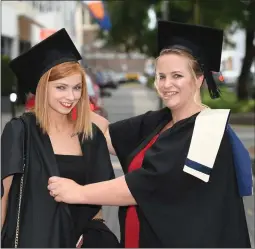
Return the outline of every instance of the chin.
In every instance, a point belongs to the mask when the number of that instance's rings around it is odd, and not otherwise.
[[[168,108],[173,110],[178,108],[180,104],[180,102],[179,101],[169,100],[165,100],[167,101],[163,101],[166,107],[168,107]]]
[[[71,112],[71,108],[70,110],[59,109],[55,109],[56,112],[60,114],[65,115],[69,114]]]
[[[66,110],[68,111],[62,111],[61,113],[66,115],[71,113],[71,110]]]

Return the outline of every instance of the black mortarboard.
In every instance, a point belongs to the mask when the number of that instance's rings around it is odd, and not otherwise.
[[[179,48],[184,49],[194,56],[198,61],[204,74],[208,87],[211,97],[215,98],[219,97],[219,91],[217,85],[214,80],[212,75],[212,71],[216,72],[220,72],[221,56],[223,40],[223,31],[218,29],[211,28],[202,26],[186,24],[160,20],[158,23],[158,47],[159,53],[166,48]]]
[[[82,58],[71,39],[66,30],[63,28],[36,45],[26,52],[14,59],[10,63],[10,67],[13,71],[17,78],[19,83],[25,92],[30,92],[35,93],[37,85],[42,75],[50,69],[55,66],[62,63],[72,61],[78,61]]]

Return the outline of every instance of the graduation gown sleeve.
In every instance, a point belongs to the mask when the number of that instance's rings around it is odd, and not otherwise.
[[[160,242],[162,247],[246,247],[249,243],[247,236],[247,229],[242,200],[238,194],[236,181],[232,157],[231,146],[227,134],[225,133],[220,146],[211,177],[210,182],[206,183],[182,171],[187,155],[191,137],[191,133],[184,136],[164,136],[157,141],[146,154],[144,160],[143,167],[130,173],[126,174],[125,178],[130,191],[137,202],[138,208],[150,225],[154,233]],[[144,243],[151,238],[145,238],[147,234],[140,234],[140,246],[149,245]],[[173,143],[168,143],[170,138]]]
[[[126,159],[126,158],[138,144],[142,137],[142,130],[143,124],[145,117],[148,113],[141,115],[127,119],[116,122],[109,125],[109,132],[111,137],[111,141],[117,155],[121,163],[122,162]]]
[[[170,118],[170,112],[168,108],[163,109],[158,111],[149,111],[144,114],[127,119],[116,122],[109,125],[109,132],[111,137],[111,141],[114,148],[117,156],[125,173],[127,172],[128,163],[127,165],[127,159],[130,155],[139,145],[143,140],[153,132],[154,132],[159,124],[165,125]]]
[[[108,150],[106,140],[103,134],[99,128],[95,125],[93,125],[93,145],[91,153],[93,160],[92,159],[91,164],[90,171],[88,181],[89,183],[93,183],[103,181],[109,180],[115,178],[115,177]],[[86,150],[85,153],[89,153]]]
[[[23,173],[23,151],[24,131],[24,127],[23,123],[19,120],[17,119],[13,119],[7,123],[3,131],[1,138],[1,185],[2,189],[1,197],[2,197],[4,193],[3,184],[2,180],[11,175],[22,173]]]
[[[98,127],[94,125],[93,128],[93,143],[91,154],[93,159],[91,162],[90,171],[88,181],[88,183],[94,183],[113,179],[115,177],[108,150],[106,141],[104,135]],[[119,247],[119,243],[116,237],[103,222],[95,220],[89,220],[83,232],[83,248],[102,248],[102,247],[106,248]],[[100,206],[87,205],[87,212],[90,212],[94,215],[90,218],[92,219],[100,209]]]

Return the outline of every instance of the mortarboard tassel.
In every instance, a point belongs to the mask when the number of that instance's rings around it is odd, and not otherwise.
[[[205,66],[203,69],[205,78],[207,83],[208,89],[209,92],[212,99],[215,99],[220,97],[220,90],[217,85],[214,79],[211,71],[209,71]]]

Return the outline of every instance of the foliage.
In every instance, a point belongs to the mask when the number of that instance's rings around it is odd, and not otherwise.
[[[232,114],[233,113],[241,113],[254,112],[255,108],[255,100],[239,101],[238,100],[236,94],[232,91],[225,87],[221,87],[221,97],[218,99],[211,99],[207,89],[204,89],[203,93],[202,94],[202,100],[204,104],[214,109],[231,109]]]
[[[251,0],[244,1],[238,0],[225,0],[221,1],[211,0],[172,0],[168,2],[168,7],[167,11],[169,20],[186,23],[198,23],[207,26],[224,29],[231,26],[235,22],[236,24],[233,32],[238,28],[244,28],[246,33],[246,51],[240,76],[238,82],[238,95],[239,100],[243,100],[248,99],[249,94],[247,88],[247,83],[252,61],[254,61],[255,47],[252,43],[254,38],[255,26],[255,1]],[[141,0],[139,1],[133,0],[127,1],[108,1],[107,4],[112,23],[112,29],[106,34],[101,34],[102,37],[106,39],[108,46],[113,46],[124,52],[139,51],[150,56],[155,57],[158,53],[157,48],[156,29],[152,30],[148,29],[149,18],[147,12],[150,7],[153,6],[159,20],[163,18],[161,6],[163,1]],[[227,34],[224,35],[225,42],[229,44],[234,45],[228,38]]]
[[[16,86],[15,77],[11,70],[9,66],[10,60],[11,59],[7,56],[3,55],[1,57],[1,69],[2,73],[1,80],[1,95],[3,96],[7,96],[14,90]]]
[[[107,44],[111,46],[117,46],[119,50],[125,51],[126,52],[133,51],[138,49],[142,49],[143,45],[142,39],[141,39],[144,35],[144,30],[146,30],[146,25],[148,24],[149,20],[147,13],[150,4],[145,0],[136,1],[134,0],[127,1],[109,1],[107,4],[107,8],[110,15],[112,24],[112,28],[109,33],[100,35],[107,39]]]
[[[108,45],[120,46],[118,47],[127,52],[134,50],[138,50],[145,53],[150,56],[156,54],[156,29],[152,30],[148,29],[149,18],[147,12],[150,7],[153,6],[159,19],[162,19],[162,12],[161,5],[162,1],[149,1],[143,0],[139,1],[133,0],[127,1],[108,1],[107,4],[108,11],[111,16],[112,28],[106,35],[101,34],[107,41]],[[238,22],[239,27],[245,27],[254,28],[255,18],[255,11],[253,2],[250,6],[238,0],[227,0],[221,1],[209,0],[205,1],[199,0],[173,0],[168,2],[168,20],[186,23],[194,23],[198,22],[204,25],[220,28],[225,28],[230,25],[234,21]],[[245,10],[250,10],[250,15],[245,14]]]
[[[155,77],[150,77],[148,78],[147,87],[153,89],[154,89],[154,85]]]

